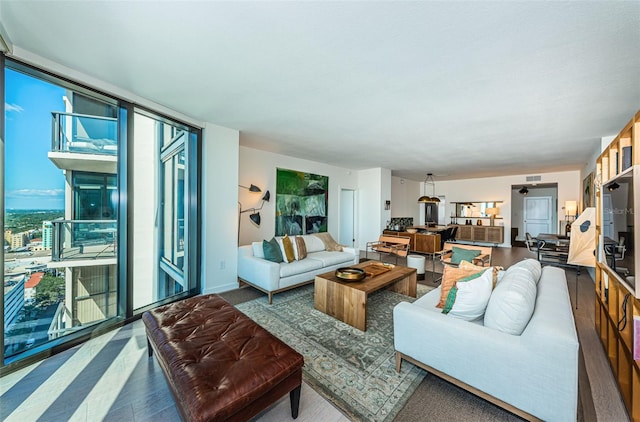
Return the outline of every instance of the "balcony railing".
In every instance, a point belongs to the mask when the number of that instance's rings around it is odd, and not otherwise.
[[[105,117],[72,113],[56,112],[52,112],[52,151],[71,152],[77,153],[111,155],[117,155],[117,119]]]
[[[64,220],[60,219],[52,221],[53,232],[52,253],[52,261],[95,259],[113,258],[116,256],[117,236],[117,220]]]

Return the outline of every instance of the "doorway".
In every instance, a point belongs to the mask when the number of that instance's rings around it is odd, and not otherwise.
[[[528,232],[533,236],[540,233],[558,233],[558,188],[557,183],[537,183],[539,184],[516,185],[512,185],[511,200],[511,242],[512,246],[525,246],[526,234]]]
[[[524,223],[525,233],[529,233],[534,237],[541,233],[549,233],[556,232],[553,229],[552,197],[532,197],[530,198],[525,198],[524,213]]]
[[[355,244],[355,191],[348,189],[341,189],[340,196],[340,220],[339,243],[353,248]]]

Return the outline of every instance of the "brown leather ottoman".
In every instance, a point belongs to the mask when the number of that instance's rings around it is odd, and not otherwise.
[[[155,352],[157,361],[162,368],[183,420],[188,421],[205,421],[248,420],[270,406],[286,394],[290,393],[292,418],[297,419],[302,377],[303,356],[261,327],[219,296],[212,294],[187,299],[145,312],[142,317],[145,325],[150,356]]]

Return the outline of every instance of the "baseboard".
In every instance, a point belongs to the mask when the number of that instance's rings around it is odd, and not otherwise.
[[[231,282],[233,283],[229,283],[222,285],[216,286],[212,288],[207,289],[202,292],[202,294],[220,293],[232,290],[239,288],[239,286],[237,282]]]

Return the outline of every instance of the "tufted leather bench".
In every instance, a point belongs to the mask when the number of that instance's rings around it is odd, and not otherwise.
[[[154,354],[164,373],[182,419],[186,421],[204,421],[249,420],[290,392],[292,418],[297,419],[302,377],[303,356],[264,329],[219,296],[212,294],[187,299],[145,312],[142,317],[147,335],[149,357]]]

